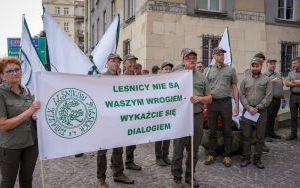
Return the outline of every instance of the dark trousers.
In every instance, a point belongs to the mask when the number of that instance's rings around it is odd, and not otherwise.
[[[296,95],[292,93],[291,92],[289,106],[290,106],[291,120],[291,134],[293,135],[297,135],[297,121],[298,115],[300,111],[300,94],[298,95]]]
[[[21,149],[14,149],[0,148],[0,166],[2,177],[0,188],[14,188],[15,183],[17,175],[18,173],[19,175],[19,182],[20,188],[31,188],[32,186],[32,181],[33,177],[32,177],[36,163],[38,155],[38,148],[37,144]]]
[[[127,146],[126,149],[126,161],[125,162],[126,164],[134,162],[134,152],[136,148],[136,145],[131,145],[133,146]]]
[[[275,133],[274,129],[275,119],[277,116],[280,106],[281,102],[281,98],[273,98],[270,104],[267,109],[267,119],[265,135],[266,136],[274,135]]]
[[[179,138],[174,140],[173,143],[173,156],[171,169],[172,175],[173,175],[175,179],[181,179],[182,177],[183,170],[182,166],[183,154],[185,148],[187,153],[186,156],[187,156],[186,163],[186,172],[185,177],[190,177],[191,175],[191,137],[182,137],[184,138]],[[199,113],[200,114],[194,114],[194,135],[193,139],[194,143],[193,152],[194,150],[193,157],[193,170],[195,173],[195,169],[198,159],[198,149],[202,138],[203,132],[203,115]]]
[[[225,98],[223,99],[213,99],[211,104],[209,105],[208,106],[208,118],[209,138],[209,154],[212,155],[216,156],[217,138],[217,122],[219,115],[221,116],[222,120],[224,123],[223,131],[224,143],[224,156],[229,156],[231,152],[232,138],[232,130],[231,126],[232,118],[232,105],[231,98]]]
[[[166,140],[162,141],[159,141],[155,142],[155,153],[157,161],[159,159],[164,159],[168,158],[169,152],[169,150],[170,140]]]
[[[118,176],[123,175],[124,168],[122,155],[123,153],[123,148],[121,147],[119,148],[114,148],[112,154],[111,159],[113,174],[113,176],[117,177]],[[99,150],[97,154],[97,178],[100,179],[104,179],[106,178],[107,162],[107,158],[106,156],[107,150]]]
[[[243,156],[246,158],[250,158],[251,154],[251,147],[252,141],[253,129],[256,128],[256,141],[254,149],[254,156],[258,158],[260,158],[262,154],[264,143],[265,131],[267,115],[267,110],[262,110],[257,113],[260,113],[260,117],[256,123],[243,117],[242,116],[241,123],[241,127],[243,138]]]

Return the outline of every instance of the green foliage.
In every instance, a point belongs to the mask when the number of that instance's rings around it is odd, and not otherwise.
[[[79,110],[73,109],[81,104],[77,101],[74,100],[69,102],[64,102],[64,103],[60,109],[59,112],[59,117],[60,121],[61,121],[65,124],[69,126],[73,126],[72,121],[74,121],[74,120],[80,123],[84,120],[81,118],[84,114],[83,110],[81,109],[77,109]]]

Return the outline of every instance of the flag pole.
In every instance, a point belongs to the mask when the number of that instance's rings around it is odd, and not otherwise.
[[[231,67],[233,67],[233,63],[232,54],[230,40],[230,36],[228,26],[227,27],[228,40],[230,52],[231,63]]]
[[[40,162],[40,166],[41,174],[42,188],[45,188],[45,182],[44,169],[43,161],[41,159]]]
[[[194,164],[194,136],[195,135],[191,136],[191,187],[193,188],[194,186],[194,180],[193,182],[194,178],[194,166],[193,168]]]

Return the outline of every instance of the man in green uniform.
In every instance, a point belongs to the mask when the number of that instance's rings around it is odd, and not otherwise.
[[[260,58],[264,64],[265,60],[266,62],[266,58],[265,56],[262,52],[259,52],[255,54],[253,58]],[[243,73],[244,75],[243,79],[244,78],[250,75],[250,76],[252,75],[251,68],[246,69]],[[263,152],[269,152],[269,149],[265,144],[264,142],[263,147]]]
[[[156,164],[160,166],[167,166],[172,164],[171,161],[168,156],[169,154],[169,150],[170,140],[165,140],[161,141],[156,141],[155,144],[155,150],[156,160]],[[172,72],[172,68],[175,66],[171,63],[166,61],[162,63],[160,70],[160,74],[168,73]]]
[[[151,69],[152,74],[157,74],[160,70],[160,69],[158,65],[154,65]]]
[[[243,157],[240,166],[245,167],[250,164],[251,153],[252,133],[253,126],[257,127],[256,128],[256,142],[254,150],[253,160],[253,164],[259,168],[263,170],[264,166],[261,160],[263,149],[264,140],[267,115],[267,108],[271,102],[272,98],[272,84],[269,78],[263,74],[261,72],[263,61],[259,58],[253,58],[251,61],[251,69],[252,75],[249,75],[242,80],[240,87],[240,99],[242,104],[244,108],[243,114],[241,122],[241,128],[243,136]],[[249,120],[254,116],[258,116],[258,120],[256,122],[255,119]]]
[[[133,184],[134,180],[124,175],[123,171],[124,171],[123,159],[122,157],[123,151],[123,147],[118,147],[120,148],[114,148],[112,154],[111,163],[112,161],[113,178],[115,182],[118,182],[126,184]],[[107,164],[107,160],[106,156],[107,150],[99,150],[97,154],[97,172],[98,184],[98,188],[104,188],[108,187],[108,186],[105,181],[106,177]],[[118,54],[110,54],[108,57],[107,63],[108,67],[108,70],[104,73],[101,75],[108,75],[117,76],[118,74],[117,72],[120,66],[120,64],[122,60]]]
[[[195,70],[197,59],[197,55],[195,51],[191,49],[185,48],[182,54],[183,58],[182,63],[183,67],[176,70],[181,70],[185,69],[193,71],[193,96],[191,97],[191,101],[194,105],[194,135],[193,139],[194,143],[193,154],[194,157],[193,162],[193,169],[191,169],[191,137],[185,137],[174,140],[173,158],[172,162],[171,171],[174,178],[174,187],[182,187],[182,175],[183,171],[182,167],[183,153],[185,148],[187,152],[185,179],[185,183],[191,184],[193,180],[194,187],[199,187],[199,185],[195,178],[191,176],[191,171],[195,172],[195,168],[198,160],[198,150],[203,132],[203,104],[207,104],[211,102],[212,97],[211,96],[210,91],[207,80],[203,74]]]
[[[134,152],[136,148],[136,145],[131,145],[133,146],[127,146],[126,149],[126,159],[125,163],[126,169],[137,170],[142,170],[142,167],[134,163]],[[125,70],[124,75],[134,75],[135,73],[136,66],[138,58],[136,57],[132,54],[127,54],[124,58],[124,62]]]
[[[134,74],[137,75],[142,75],[142,65],[138,63],[136,63]]]
[[[291,117],[291,133],[286,139],[287,141],[297,139],[297,123],[298,115],[300,111],[300,57],[296,57],[292,62],[293,69],[290,73],[289,71],[288,77],[285,84],[286,84],[287,87],[290,87],[290,104],[289,102]]]
[[[238,115],[239,111],[239,105],[237,81],[237,77],[235,69],[228,65],[224,64],[224,56],[225,50],[219,47],[218,47],[213,50],[213,57],[216,63],[210,67],[206,68],[204,73],[208,80],[212,95],[212,103],[208,107],[208,117],[209,139],[209,154],[207,160],[205,161],[205,165],[210,165],[214,162],[217,155],[216,151],[217,141],[217,121],[220,115],[224,123],[223,131],[224,143],[223,163],[226,167],[230,167],[232,163],[231,157],[230,156],[231,152],[232,138],[232,130],[231,125],[232,119],[232,115]],[[235,102],[234,108],[232,113],[232,94]]]
[[[268,77],[269,77],[272,83],[273,87],[273,95],[272,100],[267,110],[267,121],[265,135],[271,138],[277,139],[281,139],[281,136],[277,135],[274,130],[275,119],[278,113],[280,106],[281,102],[281,98],[282,100],[284,96],[283,89],[283,80],[280,74],[281,73],[276,72],[276,64],[277,60],[273,59],[268,59],[267,62],[267,69],[268,69],[264,74]]]

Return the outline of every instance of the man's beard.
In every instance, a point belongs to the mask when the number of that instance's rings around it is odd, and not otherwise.
[[[258,75],[262,72],[260,71],[252,71],[252,74],[254,75]]]

